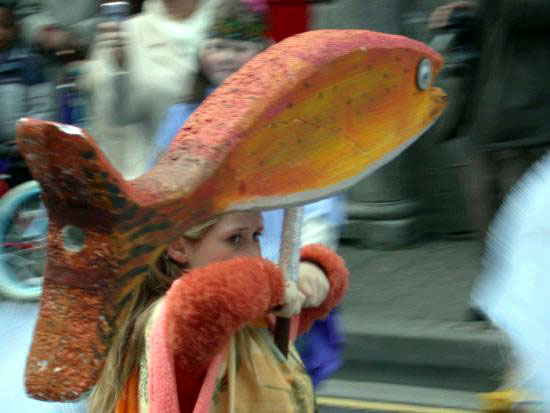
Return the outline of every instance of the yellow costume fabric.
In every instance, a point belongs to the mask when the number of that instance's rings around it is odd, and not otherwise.
[[[248,325],[234,334],[224,350],[224,356],[218,374],[210,408],[210,413],[273,412],[298,413],[311,413],[315,411],[314,389],[311,380],[294,345],[290,342],[287,360],[275,345],[272,334],[266,321],[258,321]],[[148,413],[147,392],[147,358],[152,321],[159,306],[157,306],[146,327],[146,348],[140,363],[140,367],[130,377],[118,402],[115,413]]]
[[[230,344],[226,347],[222,364],[219,371],[211,407],[211,413],[273,412],[308,413],[315,411],[314,391],[311,381],[294,345],[290,344],[288,359],[284,358],[274,343],[272,334],[266,326],[254,326],[250,325],[240,330],[232,338]]]

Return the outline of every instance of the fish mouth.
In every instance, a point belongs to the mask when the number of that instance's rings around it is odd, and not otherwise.
[[[431,87],[431,91],[433,95],[441,99],[446,102],[448,97],[447,93],[440,88],[438,87]]]
[[[447,106],[448,96],[441,88],[437,87],[430,87],[430,97],[432,101],[430,115],[434,120],[440,116],[443,112]]]

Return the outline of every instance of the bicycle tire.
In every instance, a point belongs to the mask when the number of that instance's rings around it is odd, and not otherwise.
[[[3,246],[8,231],[11,223],[18,210],[25,202],[30,200],[34,197],[38,197],[41,192],[40,184],[36,181],[29,181],[16,186],[5,194],[0,200],[0,258],[4,256],[5,252]],[[4,262],[4,259],[0,259],[0,295],[19,301],[36,301],[40,298],[42,291],[42,286],[26,286],[16,281],[17,279],[9,265]]]

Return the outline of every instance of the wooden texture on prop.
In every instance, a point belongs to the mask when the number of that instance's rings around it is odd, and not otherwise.
[[[430,85],[424,90],[417,88],[417,72],[420,60],[429,59],[433,64],[433,79],[442,66],[442,58],[422,43],[403,37],[365,31],[342,31],[311,31],[297,35],[271,47],[248,63],[219,87],[188,120],[167,153],[153,170],[134,181],[124,181],[86,132],[74,127],[30,119],[21,119],[17,129],[17,143],[35,178],[40,182],[49,216],[48,251],[40,313],[26,369],[26,389],[34,398],[52,400],[71,400],[79,397],[93,386],[100,373],[113,336],[125,314],[137,286],[168,243],[188,227],[225,211],[285,207],[315,200],[345,189],[395,156],[431,125],[445,108],[444,93]]]

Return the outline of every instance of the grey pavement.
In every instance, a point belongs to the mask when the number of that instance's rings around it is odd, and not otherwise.
[[[428,366],[474,368],[491,372],[499,372],[504,368],[503,355],[508,348],[503,336],[485,322],[468,321],[468,311],[470,307],[470,292],[480,272],[480,243],[473,240],[439,240],[419,243],[406,248],[388,251],[364,249],[343,243],[339,250],[350,270],[350,288],[342,306],[342,321],[348,337],[346,359],[368,361],[401,363]]]
[[[356,395],[361,393],[362,397],[360,399],[376,403],[376,402],[388,405],[405,406],[419,406],[469,410],[474,411],[479,409],[479,396],[474,392],[470,392],[457,390],[441,389],[410,385],[401,385],[381,383],[349,381],[341,380],[328,380],[318,392],[319,397],[325,396],[329,388],[337,391],[337,398],[348,400],[358,399]],[[332,393],[329,397],[335,397]]]
[[[446,368],[473,368],[496,374],[505,369],[504,358],[507,348],[502,334],[484,322],[467,321],[471,290],[479,274],[480,243],[473,240],[436,240],[416,244],[407,248],[387,251],[367,249],[342,244],[339,251],[346,261],[351,273],[350,289],[342,306],[342,319],[347,338],[346,359],[356,361],[398,363]]]
[[[359,315],[366,320],[401,320],[464,321],[468,307],[470,289],[479,272],[479,257],[480,243],[472,240],[437,240],[416,244],[407,248],[387,251],[381,250],[363,249],[344,243],[338,250],[345,260],[351,272],[350,288],[344,303],[343,310],[344,314]]]
[[[428,404],[453,408],[474,409],[477,405],[479,392],[490,391],[499,385],[506,369],[507,344],[502,334],[484,322],[468,321],[469,295],[479,273],[480,243],[468,239],[429,241],[394,250],[380,250],[366,249],[343,243],[339,250],[351,272],[350,288],[341,310],[343,326],[347,336],[344,367],[320,389],[320,395],[367,400],[380,400],[416,404]]]

